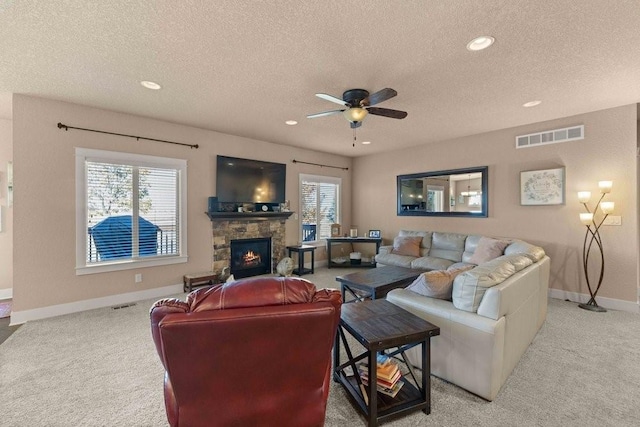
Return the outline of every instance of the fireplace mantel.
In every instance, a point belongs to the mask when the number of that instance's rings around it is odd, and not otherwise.
[[[220,220],[245,220],[250,221],[280,219],[287,219],[295,212],[204,212],[207,214],[211,221]]]

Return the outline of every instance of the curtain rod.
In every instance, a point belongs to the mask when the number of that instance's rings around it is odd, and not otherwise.
[[[303,161],[299,161],[294,159],[291,161],[294,163],[299,163],[303,164],[312,165],[323,167],[335,168],[336,169],[347,170],[350,168],[346,167],[342,167],[329,165],[320,164],[316,163],[312,163]]]
[[[196,144],[195,145],[189,144],[176,142],[164,140],[150,138],[132,135],[118,133],[98,130],[76,127],[66,125],[59,122],[57,125],[58,128],[67,131],[70,129],[73,129],[86,131],[106,134],[134,138],[138,140],[142,139],[152,141],[184,146],[186,146],[193,149],[193,148],[198,149],[200,145]]]

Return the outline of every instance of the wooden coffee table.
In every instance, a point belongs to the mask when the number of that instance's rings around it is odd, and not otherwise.
[[[413,282],[420,274],[425,272],[425,270],[421,270],[392,266],[386,266],[364,271],[352,273],[336,277],[336,281],[341,282],[342,299],[346,302],[346,293],[348,292],[354,297],[356,301],[361,301],[365,299],[375,299],[384,298],[389,291],[396,288],[405,287]]]
[[[381,299],[342,305],[340,323],[334,349],[334,380],[342,384],[350,397],[368,420],[368,426],[377,426],[378,422],[398,414],[419,409],[429,415],[431,410],[430,399],[431,395],[430,368],[430,338],[440,334],[440,328],[385,300]],[[377,373],[376,367],[377,353],[386,350],[386,356],[401,358],[403,364],[401,380],[405,383],[394,398],[376,391]],[[418,379],[411,364],[405,359],[405,350],[421,344],[421,366],[422,372]],[[364,348],[364,352],[355,356],[346,338],[345,331],[353,336]],[[359,378],[357,365],[366,360],[368,364],[368,376],[370,380],[366,387]],[[346,362],[341,362],[340,342],[342,342],[347,358]]]

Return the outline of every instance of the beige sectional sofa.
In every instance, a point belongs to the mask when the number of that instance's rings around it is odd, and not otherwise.
[[[440,327],[442,333],[431,340],[431,373],[490,401],[494,399],[542,325],[546,317],[550,260],[542,248],[520,240],[501,239],[505,249],[497,257],[477,264],[472,262],[479,244],[493,240],[482,236],[424,231],[402,230],[398,236],[421,236],[418,253],[410,255],[394,253],[393,246],[382,246],[376,258],[377,266],[393,265],[432,270],[469,268],[458,272],[451,284],[450,299],[436,298],[407,289],[394,289],[387,296],[387,300]],[[414,348],[409,357],[417,357],[418,348]],[[425,277],[438,273],[426,273]]]

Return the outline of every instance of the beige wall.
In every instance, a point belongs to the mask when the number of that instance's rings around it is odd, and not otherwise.
[[[8,206],[7,189],[7,162],[12,160],[13,145],[12,142],[12,124],[10,120],[0,119],[0,204],[2,227],[2,231],[0,231],[0,290],[12,289],[13,267],[13,208]]]
[[[551,288],[571,292],[588,293],[581,268],[582,246],[585,230],[578,219],[583,207],[577,202],[577,190],[589,190],[597,194],[599,180],[614,180],[613,190],[607,200],[615,201],[615,215],[622,215],[622,226],[608,226],[601,231],[606,259],[606,270],[599,296],[635,302],[638,282],[638,246],[636,145],[637,137],[637,109],[636,104],[622,107],[423,146],[412,149],[358,158],[354,161],[353,189],[353,220],[363,229],[381,229],[384,238],[388,243],[400,229],[424,229],[521,238],[544,247],[552,261]],[[400,217],[396,216],[396,175],[485,165],[489,166],[489,218],[472,218]],[[566,167],[566,204],[557,206],[519,206],[519,175],[521,171],[562,167]],[[585,124],[585,140],[515,150],[515,136],[579,124]]]
[[[298,173],[343,177],[343,219],[348,223],[351,217],[351,181],[352,161],[348,158],[238,137],[150,119],[50,100],[16,95],[13,104],[14,178],[15,186],[14,209],[14,311],[19,311],[143,290],[181,283],[183,274],[211,269],[212,259],[211,222],[205,214],[208,196],[215,195],[215,163],[217,154],[288,163],[286,193],[293,210],[298,211]],[[188,163],[188,263],[126,271],[75,276],[75,186],[74,147],[101,149],[186,159]],[[179,146],[74,130],[65,131],[57,129],[58,122],[73,126],[90,128],[200,145],[197,150]],[[287,245],[299,242],[299,220],[293,217],[287,221]],[[302,161],[348,167],[348,171],[291,163],[294,158]],[[143,273],[143,283],[134,283],[135,273]]]

